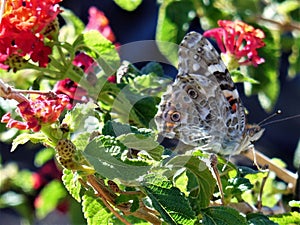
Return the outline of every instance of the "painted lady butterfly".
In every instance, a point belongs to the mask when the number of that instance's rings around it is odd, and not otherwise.
[[[264,130],[257,125],[250,126],[246,125],[244,108],[235,85],[224,63],[215,49],[201,34],[194,32],[190,32],[184,38],[179,47],[179,57],[178,74],[173,84],[168,89],[162,98],[155,120],[158,130],[162,136],[171,139],[177,139],[189,146],[198,146],[205,151],[227,155],[231,155],[238,154],[242,151],[247,149],[253,142],[260,138]]]

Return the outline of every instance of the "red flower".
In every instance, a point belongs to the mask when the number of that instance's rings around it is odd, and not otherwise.
[[[43,1],[37,0],[7,0],[5,3],[5,8],[0,27],[0,68],[7,68],[6,60],[13,54],[21,56],[21,57],[28,56],[34,61],[39,63],[39,66],[43,67],[47,66],[49,60],[48,56],[52,51],[50,47],[44,45],[44,39],[43,30],[47,31],[47,38],[52,39],[48,34],[53,34],[46,27],[53,22],[61,11],[58,4],[56,4],[62,0],[47,0]],[[12,68],[19,68],[12,65],[8,65]]]
[[[0,122],[7,123],[7,127],[12,128],[16,128],[20,130],[25,130],[30,129],[35,132],[38,132],[44,124],[50,124],[56,122],[62,112],[66,106],[69,102],[69,98],[65,95],[61,94],[62,95],[55,95],[39,95],[36,99],[28,101],[24,101],[18,104],[17,112],[18,112],[24,120],[24,122],[15,120],[11,118],[10,113],[5,114],[2,118]]]
[[[252,65],[256,66],[264,62],[264,59],[258,56],[257,49],[266,46],[262,39],[265,37],[264,33],[260,29],[256,29],[249,25],[241,21],[234,21],[219,20],[217,24],[221,27],[206,31],[204,34],[205,37],[211,37],[215,38],[217,43],[219,47],[222,52],[228,54],[233,55],[240,65]],[[245,60],[239,61],[242,57]]]
[[[87,96],[88,96],[88,92],[83,88],[79,86],[78,85],[77,83],[68,78],[65,79],[60,81],[58,81],[55,85],[53,91],[58,94],[64,94],[68,96],[70,100],[69,104],[67,105],[67,109],[72,109],[73,105],[76,102],[86,102],[88,101]]]
[[[73,61],[73,65],[74,65],[81,68],[86,72],[89,67],[94,63],[94,59],[84,53],[80,52],[82,53],[77,54]]]

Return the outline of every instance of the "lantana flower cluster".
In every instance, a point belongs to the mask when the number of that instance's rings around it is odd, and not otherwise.
[[[47,124],[51,124],[57,121],[59,117],[65,108],[69,103],[69,97],[63,94],[56,95],[51,93],[44,95],[39,95],[37,98],[19,103],[17,106],[17,110],[18,114],[22,117],[24,121],[19,121],[12,118],[10,113],[6,113],[1,120],[2,123],[7,123],[7,128],[16,128],[20,130],[32,130],[33,132],[37,132],[41,130],[42,126]]]
[[[223,53],[231,55],[241,65],[251,65],[256,66],[266,61],[258,55],[257,49],[266,45],[262,40],[266,37],[263,31],[255,28],[241,21],[235,21],[219,20],[217,24],[221,27],[209,30],[204,33],[204,36],[209,37],[215,38],[219,48]]]
[[[26,63],[28,59],[38,63],[40,67],[46,67],[49,61],[49,55],[52,51],[51,47],[45,44],[45,39],[47,38],[51,40],[58,31],[58,25],[56,18],[61,11],[58,4],[62,0],[6,0],[0,28],[0,68],[5,69],[14,68],[15,70],[22,67],[22,65]]]

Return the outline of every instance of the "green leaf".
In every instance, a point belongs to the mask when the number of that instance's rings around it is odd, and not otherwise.
[[[41,219],[48,215],[48,214],[56,208],[59,203],[66,195],[67,194],[65,189],[61,182],[57,180],[53,180],[44,187],[40,193],[38,197],[39,199],[38,207],[36,209],[36,213],[38,218]]]
[[[177,65],[178,51],[178,45],[184,36],[187,31],[189,27],[189,22],[195,17],[196,13],[195,8],[193,4],[193,1],[189,0],[176,1],[174,0],[167,0],[162,2],[159,11],[158,21],[156,33],[156,38],[159,49],[169,60],[173,65]]]
[[[142,0],[115,0],[113,1],[123,9],[128,11],[132,11],[136,9],[142,2]]]
[[[216,185],[216,182],[208,168],[204,162],[197,157],[185,155],[178,155],[173,158],[167,162],[165,166],[172,170],[177,171],[185,167],[188,171],[187,172],[188,179],[189,178],[187,186],[187,191],[190,192],[189,199],[193,208],[196,213],[200,209],[208,206]]]
[[[80,190],[81,192],[81,184],[78,179],[78,174],[74,173],[70,170],[64,169],[63,172],[62,180],[65,187],[74,199],[79,202],[81,201]]]
[[[41,166],[45,164],[45,163],[54,157],[55,153],[54,149],[52,148],[45,148],[41,150],[35,155],[34,164],[37,166]]]
[[[188,224],[192,225],[195,221],[195,215],[187,199],[181,191],[177,188],[172,186],[172,183],[165,177],[161,176],[157,174],[150,174],[145,177],[143,182],[143,186],[145,190],[152,202],[153,206],[156,210],[160,212],[160,214],[167,224]]]
[[[218,207],[211,207],[204,209],[201,210],[202,218],[203,216],[202,223],[205,225],[214,225],[218,224],[227,225],[235,225],[237,224],[242,225],[246,225],[248,224],[245,217],[241,216],[239,212],[236,210],[232,208],[220,206]]]
[[[119,122],[128,123],[140,127],[148,127],[152,124],[151,121],[153,122],[153,118],[157,110],[156,106],[159,102],[159,98],[144,95],[141,93],[134,92],[130,90],[130,86],[125,86],[117,95],[113,100],[112,107],[111,111],[112,111],[111,115],[117,115],[116,118]]]
[[[254,84],[258,84],[259,82],[252,78],[248,76],[245,76],[244,74],[237,70],[232,70],[234,71],[230,71],[230,73],[234,82],[236,83],[241,82],[248,82]]]
[[[293,164],[295,168],[300,168],[300,139],[299,139],[294,155],[294,157]]]
[[[276,225],[277,223],[272,222],[274,221],[268,220],[270,219],[266,216],[262,214],[258,213],[249,213],[251,214],[247,214],[246,217],[248,221],[248,224],[251,225],[253,224],[258,225]]]
[[[139,76],[132,80],[129,80],[130,89],[131,88],[140,93],[147,96],[156,96],[160,97],[166,90],[166,86],[172,83],[173,82],[171,78],[165,78],[159,77],[155,74],[154,73],[150,73],[150,74]]]
[[[154,135],[142,134],[137,134],[132,133],[128,134],[124,134],[116,138],[118,140],[128,148],[138,150],[143,150],[149,153],[153,159],[158,160],[160,160],[164,147],[160,145],[159,144],[155,139],[156,139]]]
[[[268,111],[272,110],[277,100],[280,91],[280,87],[278,77],[279,54],[277,47],[276,49],[271,33],[268,37],[268,31],[264,30],[266,34],[267,38],[265,40],[266,46],[259,51],[260,56],[266,59],[266,62],[255,67],[251,66],[252,67],[247,67],[247,71],[248,71],[252,78],[259,82],[258,84],[254,84],[246,83],[244,84],[245,90],[246,95],[253,95],[257,94],[260,103],[264,110]]]
[[[22,190],[23,192],[28,193],[32,192],[34,184],[33,184],[34,182],[32,178],[33,173],[27,170],[21,170],[12,178],[13,184]]]
[[[135,133],[139,133],[138,128],[131,126],[127,124],[123,124],[118,122],[113,121],[109,121],[103,126],[102,133],[104,135],[108,135],[116,137],[122,135],[122,134]]]
[[[86,148],[83,154],[89,162],[95,169],[98,173],[107,178],[111,180],[116,178],[124,182],[128,182],[134,184],[138,184],[139,182],[138,180],[143,176],[150,170],[151,166],[148,166],[145,162],[141,161],[133,162],[123,161],[118,159],[124,150],[124,146],[119,142],[109,137],[99,136],[89,143]]]
[[[145,65],[145,66],[141,68],[140,72],[142,73],[140,74],[148,74],[153,73],[157,76],[160,77],[164,76],[164,72],[163,68],[161,64],[156,62],[150,62]]]
[[[87,219],[87,223],[90,225],[103,224],[109,224],[113,221],[112,216],[113,218],[113,215],[105,206],[100,199],[95,196],[92,192],[90,192],[86,191],[82,198],[82,209],[84,213],[84,217]]]
[[[71,132],[75,132],[74,131],[78,132],[83,131],[88,131],[87,127],[89,120],[87,119],[92,118],[96,118],[97,114],[95,110],[96,106],[94,103],[88,102],[89,103],[81,104],[76,104],[74,108],[69,112],[66,115],[62,122],[63,123],[67,124]],[[95,130],[96,130],[99,125],[93,120],[94,124],[95,127],[93,127],[89,129],[90,131]]]
[[[11,151],[12,152],[19,146],[17,145],[28,143],[26,142],[30,141],[35,144],[38,143],[40,143],[47,142],[47,138],[43,133],[37,132],[35,133],[23,133],[17,136],[13,141]]]
[[[84,23],[70,10],[63,8],[63,10],[60,14],[63,18],[66,24],[60,28],[59,33],[59,40],[71,43],[76,36],[82,33],[85,27]]]
[[[229,179],[224,192],[225,195],[230,195],[239,196],[246,191],[251,189],[253,186],[247,178],[240,177],[237,177]]]
[[[73,144],[75,145],[77,150],[79,150],[83,151],[89,142],[89,140],[92,134],[89,132],[84,132],[82,133],[81,133],[77,135],[76,135],[75,139],[72,139]]]
[[[116,50],[114,45],[103,36],[100,32],[93,30],[85,32],[82,36],[82,39],[79,38],[78,41],[74,41],[76,46],[73,47],[83,48],[84,51],[96,60],[104,72],[107,76],[113,75],[116,72],[120,65],[120,59],[117,51]]]
[[[292,207],[296,207],[300,208],[300,201],[293,200],[289,202],[289,206]]]
[[[300,213],[298,212],[291,212],[289,213],[283,214],[271,216],[268,218],[272,221],[279,224],[280,225],[293,224],[300,224]]]

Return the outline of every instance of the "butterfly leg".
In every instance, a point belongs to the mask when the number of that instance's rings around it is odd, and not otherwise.
[[[210,157],[211,166],[215,175],[215,176],[219,190],[220,191],[221,199],[222,204],[224,205],[225,201],[224,200],[224,194],[222,185],[220,176],[217,166],[218,160],[216,154],[212,154]]]

